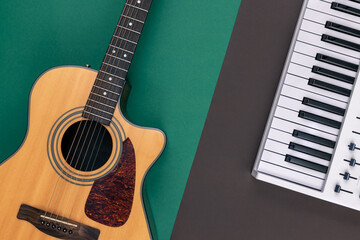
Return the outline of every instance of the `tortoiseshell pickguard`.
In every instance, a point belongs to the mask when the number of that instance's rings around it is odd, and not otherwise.
[[[123,143],[123,149],[120,161],[113,171],[106,176],[95,181],[88,197],[85,207],[85,214],[91,219],[102,224],[113,227],[123,226],[129,217],[131,210],[133,201],[135,185],[135,154],[133,146],[129,138],[127,138]]]

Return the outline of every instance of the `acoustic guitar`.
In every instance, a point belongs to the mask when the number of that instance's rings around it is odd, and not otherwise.
[[[130,65],[151,4],[151,0],[127,0],[99,71],[77,66],[66,66],[56,67],[45,72],[36,81],[30,95],[28,131],[22,146],[0,166],[0,240],[41,240],[45,239],[118,240],[140,240],[152,238],[142,198],[142,189],[144,177],[165,146],[165,134],[160,130],[136,126],[125,118],[121,110],[128,91],[125,79]]]

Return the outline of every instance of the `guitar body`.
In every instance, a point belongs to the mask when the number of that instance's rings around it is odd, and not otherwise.
[[[44,227],[48,222],[61,228],[61,235],[56,238],[68,239],[137,240],[152,239],[142,199],[142,186],[145,175],[151,166],[161,153],[165,144],[165,134],[160,130],[141,127],[135,125],[127,121],[122,114],[118,103],[115,110],[112,123],[108,126],[104,126],[111,138],[112,146],[106,161],[95,169],[84,171],[71,167],[62,149],[62,140],[68,129],[85,120],[81,115],[96,78],[97,72],[86,68],[71,66],[51,69],[38,78],[31,92],[27,135],[22,145],[15,154],[0,165],[0,240],[49,239],[56,239],[54,236],[38,229]],[[44,211],[41,219],[38,215],[35,223],[18,211],[23,204]],[[83,231],[77,223],[85,225],[100,231],[98,237],[91,238],[81,237]],[[63,233],[64,227],[67,233]],[[50,228],[49,232],[55,231]]]

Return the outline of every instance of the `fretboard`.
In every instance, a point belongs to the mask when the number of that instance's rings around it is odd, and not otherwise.
[[[125,85],[127,73],[131,64],[134,54],[137,45],[151,4],[152,0],[127,0],[111,40],[103,61],[90,94],[83,112],[83,117],[92,120],[99,122],[105,125],[109,125],[111,123],[114,111],[121,96],[122,90]]]

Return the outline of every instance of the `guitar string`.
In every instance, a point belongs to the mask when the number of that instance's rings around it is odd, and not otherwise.
[[[99,151],[99,148],[95,157],[95,161],[93,161],[93,165],[92,168],[93,168]],[[100,134],[100,131],[97,137],[96,136],[95,144],[96,146],[96,143]],[[94,149],[93,148],[90,158],[91,159]],[[86,168],[87,170],[90,162],[91,161],[89,161]],[[104,130],[103,135],[101,139],[103,139],[103,137],[105,132]],[[81,169],[83,165],[84,161],[83,160],[82,166],[79,168]],[[93,138],[94,134],[94,131],[93,133],[91,138]],[[88,152],[89,148],[89,145],[88,147],[86,152]],[[77,166],[78,160],[75,166]],[[85,153],[85,157],[86,155],[88,153]],[[130,36],[130,31],[129,34]],[[92,141],[91,139],[90,142]],[[102,140],[101,141],[102,143]],[[101,143],[100,144],[101,146]],[[83,150],[83,147],[82,148]]]
[[[66,188],[62,187],[61,191],[62,192],[58,194],[58,198],[54,207],[54,209],[57,209],[57,202],[61,202],[63,198],[66,198],[66,192],[68,184],[67,185],[64,181],[65,187]],[[76,161],[74,168],[78,165],[78,161],[80,158],[83,151],[83,149],[86,143],[87,137],[91,128],[93,122],[95,122],[96,121],[91,121],[91,123],[89,127],[81,148],[80,152]],[[97,77],[93,87],[93,88],[92,92],[96,86],[100,84],[98,84],[98,79]],[[98,125],[100,126],[100,130],[102,125],[100,124],[96,124],[93,133],[95,133]],[[104,70],[107,72],[107,70],[108,66],[105,67],[105,69],[103,64],[101,70]],[[71,166],[74,159],[75,154],[74,154],[70,164]],[[57,214],[56,219],[56,221],[61,212],[61,208],[59,211],[59,214]],[[95,120],[97,118],[93,116],[91,120]],[[81,137],[77,140],[80,142],[82,141]],[[70,175],[70,179],[76,179],[71,176]],[[90,146],[92,138],[91,139],[88,146]],[[63,218],[67,214],[62,214]],[[87,123],[86,121],[86,125],[84,127],[85,130]],[[86,153],[85,152],[84,158],[86,157]],[[99,74],[99,78],[101,75],[102,74]],[[124,7],[123,11],[124,13],[124,9],[125,9]],[[98,100],[97,98],[96,96],[96,100]],[[77,149],[76,149],[74,153],[75,153]],[[86,107],[88,106],[87,104]],[[99,132],[100,135],[100,131]]]
[[[97,157],[99,152],[99,149],[97,149],[94,160],[92,162],[92,166],[90,171],[92,171],[96,162]],[[69,218],[71,218],[73,212],[75,207],[75,204],[73,204],[70,213]],[[119,65],[115,63],[115,59],[114,58],[109,60],[113,60],[114,62],[111,61],[110,64],[115,66],[119,66]],[[133,7],[133,11],[132,11],[129,16],[128,12],[125,14],[128,16],[134,17],[133,15],[135,7],[134,9]],[[105,134],[105,131],[104,131],[101,138],[100,142],[100,146],[102,142]],[[76,203],[79,197],[79,191],[76,195],[75,200]],[[93,148],[91,152],[90,159],[92,158],[95,148]],[[124,25],[119,24],[119,26],[125,26],[126,22],[126,18],[124,18]],[[86,170],[87,172],[89,165],[90,161],[87,162]],[[129,38],[130,35],[130,31],[127,32],[129,32],[128,37],[124,38],[126,39]],[[95,141],[96,142],[97,142],[100,132],[99,133]],[[118,46],[117,44],[118,40],[117,40],[114,46]],[[126,48],[126,40],[124,46],[124,48]],[[123,41],[120,41],[120,47],[122,42]],[[121,30],[120,28],[120,34],[118,35],[121,35]],[[122,54],[125,52],[123,51],[120,53]],[[126,30],[125,29],[125,32],[124,36],[126,34]],[[137,12],[135,15],[136,18],[137,14]],[[118,61],[118,63],[119,63],[121,64],[122,63]],[[132,3],[129,4],[132,5]],[[122,20],[121,18],[120,21]],[[120,164],[119,162],[118,164]],[[65,206],[67,206],[66,204]]]
[[[52,200],[56,191],[57,186],[58,188],[59,179],[60,181],[60,176],[58,176],[58,178],[52,193],[46,209],[44,216],[47,217],[47,214],[49,211],[50,206],[52,202]],[[82,121],[80,121],[80,123],[78,127],[74,138],[70,147],[70,149],[68,153],[66,158],[65,159],[66,162],[68,158],[73,147],[73,145],[75,142],[75,140],[78,134],[79,130],[81,127]],[[50,215],[50,219],[52,218],[53,212]],[[84,126],[82,131],[83,132],[84,130]],[[51,221],[50,222],[51,224]]]
[[[86,149],[86,151],[83,157],[84,158],[81,163],[80,169],[82,169],[84,163],[92,141],[97,128],[96,124],[94,131],[92,132],[90,140]],[[100,127],[100,129],[95,140],[95,143],[89,159],[86,169],[87,172],[89,164],[91,162],[91,158],[93,153],[96,146],[96,143],[98,139],[101,132],[101,124],[98,124]],[[83,149],[85,145],[87,137],[91,129],[91,125],[84,139],[83,145],[80,151],[81,152],[83,152]],[[99,152],[99,148],[93,162],[92,169],[89,171],[92,171],[96,161],[98,152]],[[79,161],[81,156],[81,154],[79,154],[77,159],[76,162],[75,167],[78,166]],[[106,130],[104,130],[101,139],[99,146],[101,146]],[[70,198],[67,198],[67,200],[63,200],[67,202],[64,206],[66,211],[68,204]],[[118,26],[121,26],[120,21],[121,23],[122,18],[120,18],[119,23],[117,27],[116,29],[119,29]],[[75,205],[74,204],[71,210],[70,215],[70,217],[73,210]],[[129,8],[128,6],[126,15],[128,15],[128,14],[130,7]],[[118,39],[116,42],[114,46],[117,46]],[[64,212],[62,219],[63,219],[66,214]],[[75,198],[76,200],[78,197],[78,192]],[[101,83],[100,87],[103,87],[103,84]],[[120,33],[121,36],[121,32],[123,29],[120,29]],[[124,6],[123,13],[126,8]],[[120,47],[122,42],[123,41],[120,41]],[[66,189],[67,185],[66,184],[64,192]],[[113,41],[111,41],[112,46],[113,45]],[[111,64],[114,62],[110,62]],[[64,197],[66,198],[66,194]],[[126,33],[125,28],[124,30]],[[113,60],[115,61],[114,57]],[[130,35],[130,30],[129,33]]]
[[[68,162],[68,158],[73,148],[73,144],[74,144],[76,139],[78,135],[79,129],[81,129],[81,126],[84,121],[85,123],[85,124],[82,129],[81,134],[78,140],[77,145],[74,151],[75,154],[81,139],[84,131],[86,128],[88,121],[88,120],[92,120],[95,118],[89,119],[85,119],[87,118],[82,117],[80,123],[78,127],[75,135],[73,140],[66,158],[65,159],[66,162]],[[60,179],[60,177],[59,175],[53,191],[49,202],[44,216],[47,216],[48,210],[49,209],[52,202],[53,197],[56,191],[56,189]],[[88,107],[90,100],[90,95],[85,106],[84,110]],[[95,84],[94,84],[90,93],[92,93],[95,87]],[[53,214],[54,214],[54,211],[52,211],[50,215],[50,219],[51,219]],[[69,165],[71,165],[73,160],[74,155],[73,154],[72,159]],[[57,198],[58,200],[59,196],[59,194]],[[95,82],[96,84],[96,79]],[[91,116],[90,114],[89,117]]]
[[[120,24],[123,18],[120,18],[119,21],[119,23],[117,27],[119,29],[118,27],[120,27],[119,35],[121,35],[121,32],[124,26]],[[117,64],[113,64],[115,63],[115,58],[109,60],[114,60],[114,62],[108,62],[113,66],[117,67],[121,66]],[[95,163],[96,163],[96,158],[95,156],[95,161],[93,161],[93,165],[90,171],[92,171]],[[130,7],[128,7],[127,12],[125,15],[128,15]],[[84,160],[86,159],[84,159],[81,164],[81,168],[80,166],[81,169],[85,161]],[[88,169],[89,163],[92,161],[88,161],[88,163],[86,169],[87,171]],[[119,39],[117,39],[114,46],[117,46],[118,40]],[[100,86],[103,87],[104,83],[102,82]],[[126,24],[126,20],[124,17],[124,24]],[[124,41],[124,48],[126,45],[126,41]],[[100,135],[100,130],[97,137],[97,139]],[[120,41],[120,47],[121,45],[123,40]],[[94,147],[92,150],[92,154],[95,149]],[[127,6],[125,4],[124,10],[125,10]],[[107,132],[105,131],[104,130],[103,135]],[[125,34],[126,33],[126,29],[124,29]],[[113,43],[113,39],[114,41],[113,37],[111,43]],[[90,158],[91,160],[92,155],[91,153]],[[121,64],[121,61],[117,62]],[[132,12],[130,15],[131,15],[134,13]],[[130,34],[130,30],[129,33],[128,38]],[[124,51],[120,51],[123,53],[124,53]],[[131,2],[130,5],[132,5]],[[118,29],[114,30],[117,31],[117,30]],[[87,151],[89,150],[88,148]],[[122,14],[123,16],[123,13]],[[106,85],[105,86],[106,88]],[[102,140],[101,141],[102,143]],[[100,144],[101,146],[101,143]]]
[[[116,64],[115,62],[115,58],[113,58],[114,62],[111,62],[111,58],[109,63],[113,66],[118,67],[120,67],[121,62],[119,61],[120,64]],[[92,169],[91,167],[90,171],[92,171],[94,166],[96,162],[96,157],[94,158]],[[80,169],[82,168],[84,163],[85,163],[85,159],[83,159],[83,160],[81,163]],[[88,169],[89,163],[92,161],[88,161],[88,163],[85,171],[87,171]],[[85,157],[89,149],[90,145],[89,145],[86,151],[85,155]],[[103,86],[104,83],[100,83],[101,85],[101,87],[107,87],[105,86],[107,85]],[[126,47],[126,41],[124,41],[124,47]],[[128,30],[124,29],[125,35]],[[115,46],[117,46],[117,44],[118,40],[116,40]],[[100,130],[97,137],[97,139],[100,135]],[[129,13],[129,11],[127,11],[126,15],[130,14]],[[130,31],[129,30],[129,36],[128,34],[127,39],[130,35]],[[91,153],[89,159],[91,159],[92,155]],[[130,15],[132,16],[134,9]],[[120,18],[119,22],[121,22],[122,18]],[[121,31],[120,29],[119,35],[121,35]],[[94,147],[92,150],[92,153],[95,149]],[[125,19],[124,24],[126,24],[126,20]],[[121,46],[122,41],[121,39],[120,44]],[[104,131],[103,134],[104,135],[106,131]],[[101,145],[103,138],[102,139],[100,145]],[[123,26],[125,26],[126,25],[121,25]],[[92,140],[91,138],[90,143]],[[130,4],[132,5],[131,2]],[[120,24],[118,24],[119,25],[120,27]],[[124,52],[123,50],[122,53]],[[94,146],[96,146],[95,144]],[[111,42],[112,44],[112,41]],[[93,139],[93,136],[92,137]]]
[[[96,162],[97,156],[99,152],[99,149],[98,149],[94,159],[94,161],[92,161],[92,168],[91,166],[90,171],[92,171]],[[136,8],[133,8],[133,11],[130,14],[131,17],[136,17],[137,15],[137,10],[134,10]],[[113,58],[114,62],[111,62],[111,65],[118,67],[119,67],[121,63],[122,62],[118,61],[119,64],[116,64],[115,62],[115,58],[114,60]],[[130,37],[130,31],[125,29],[124,32],[125,32],[124,36],[125,35],[127,30],[129,33],[127,37],[123,36],[123,37],[128,38]],[[86,172],[88,170],[89,164],[91,161],[88,161],[86,168]],[[90,160],[92,156],[95,149],[96,148],[93,148],[91,153],[90,158]],[[103,141],[103,136],[104,138],[105,130],[102,135],[101,142]],[[126,46],[127,42],[125,40],[124,42],[124,48],[126,48]],[[124,26],[126,25],[126,18],[124,18],[124,25],[121,26]],[[129,16],[129,10],[126,14],[126,16]],[[115,46],[117,46],[117,44],[118,40],[116,40]],[[136,11],[135,16],[133,16],[134,11]],[[100,131],[97,137],[97,139],[100,135]],[[124,51],[120,51],[122,52],[121,54],[125,53]],[[121,39],[120,44],[121,46],[122,41]],[[118,20],[121,22],[122,19]],[[119,34],[120,36],[121,32],[121,30]],[[132,5],[132,3],[129,4]],[[82,165],[84,162],[83,160],[83,162]]]
[[[135,8],[133,8],[133,10],[131,14],[130,13],[130,17],[136,18],[137,16],[137,12],[138,14],[139,10],[135,10]],[[96,160],[97,156],[99,152],[99,148],[96,154],[94,160],[95,158],[95,161],[93,161],[93,164],[90,171],[92,171],[94,167]],[[129,33],[127,37],[125,38],[129,38],[131,33],[129,32],[131,31],[127,30]],[[127,42],[125,40],[124,42],[124,48],[126,48],[126,46]],[[103,132],[101,143],[102,142],[105,132],[104,130],[104,134]],[[126,24],[126,18],[124,18],[124,24]],[[90,162],[88,162],[87,166],[87,170],[88,168]],[[125,52],[126,51],[121,51],[122,53],[120,54],[124,54]],[[133,16],[134,11],[135,11],[135,15]],[[127,12],[126,16],[129,16]],[[93,153],[93,151],[92,150],[91,157]],[[129,20],[129,24],[131,21],[132,20]],[[120,46],[122,42],[121,40],[120,44]],[[132,5],[132,2],[129,4]],[[114,61],[113,63],[115,63],[115,58]],[[115,66],[119,66],[121,65],[117,65]],[[138,0],[134,0],[136,1]],[[120,61],[119,63],[121,63]],[[93,150],[95,150],[94,148]],[[116,43],[117,45],[117,42]]]
[[[133,7],[131,12],[129,16],[129,11],[127,11],[126,16],[128,16],[136,18],[138,15],[139,10]],[[120,29],[119,34],[120,37],[121,35],[121,31],[124,30],[124,39],[130,39],[131,33],[131,31],[124,29]],[[120,22],[119,26],[126,26],[127,23],[126,18],[122,17],[121,17],[119,22]],[[93,164],[90,171],[92,171],[94,167],[99,151],[99,149],[97,149],[97,152],[94,159]],[[120,66],[121,62],[119,60],[117,65],[114,57],[113,60],[111,63],[113,65]],[[71,217],[75,207],[75,204],[73,204],[69,216],[70,219]],[[131,0],[129,4],[134,7],[137,0]],[[79,193],[78,191],[75,198],[75,202],[77,202],[79,197]],[[126,49],[127,41],[124,41],[124,47],[122,48]],[[119,40],[117,38],[114,46],[117,46]],[[103,137],[102,135],[100,146],[102,142],[105,132],[104,130]],[[121,47],[123,40],[121,40],[119,46]],[[123,54],[126,52],[122,51],[121,50],[121,54]],[[87,167],[88,168],[90,162],[89,160]],[[123,19],[123,24],[121,24],[121,20]],[[128,31],[127,37],[126,35],[126,31]],[[91,157],[93,153],[93,151],[92,150]],[[128,23],[131,22],[130,20]],[[135,11],[135,16],[134,14]]]
[[[87,129],[91,129],[92,123],[96,121],[94,121],[94,116],[89,115],[89,119],[83,118],[80,122],[78,129],[81,128],[81,124],[85,121],[85,124],[82,129],[79,139],[77,141],[76,147],[72,156],[70,163],[68,163],[71,167],[73,162],[73,161],[80,143],[85,129],[89,121],[91,126]],[[57,204],[61,198],[61,195],[64,189],[64,187],[62,186],[60,190],[60,192],[58,192],[56,200],[54,204],[55,204],[54,209],[55,210],[57,209]],[[89,132],[89,130],[87,132],[80,151],[79,156],[81,156],[83,147],[86,142],[87,137]],[[56,215],[55,220],[57,221],[60,214],[60,212],[57,213],[59,214],[54,214],[55,211],[51,211],[50,218],[51,219],[53,218],[53,214]],[[92,107],[89,102],[90,100],[90,95],[85,106],[84,110],[85,110],[89,107],[88,106]],[[91,93],[93,92],[96,86],[96,82],[97,80],[96,78],[92,88]],[[64,185],[65,183],[65,187],[67,186],[66,183],[67,183],[65,179],[62,181],[62,185]],[[75,135],[73,142],[75,141],[77,136]],[[68,162],[68,156],[64,161]],[[70,154],[72,149],[70,149],[68,155]],[[74,179],[70,174],[70,179]],[[76,163],[74,167],[76,170]],[[94,99],[98,100],[97,97]],[[94,104],[93,102],[93,106],[95,106]],[[60,177],[59,175],[58,180]]]
[[[73,148],[73,145],[78,135],[79,129],[81,129],[81,126],[84,121],[85,123],[85,124],[82,129],[82,132],[78,140],[78,141],[75,151],[74,149],[74,154],[72,157],[72,159],[69,165],[71,165],[77,149],[81,139],[84,131],[86,128],[88,122],[90,121],[92,125],[92,123],[94,119],[94,116],[91,116],[89,113],[89,119],[88,120],[85,119],[87,118],[82,117],[82,119],[80,122],[73,140],[66,158],[65,159],[66,163]],[[55,187],[51,196],[44,216],[47,216],[48,211],[52,202],[52,200],[60,179],[60,176],[59,176],[55,185]],[[88,106],[91,104],[90,101],[90,95],[85,106],[84,110],[87,110]],[[96,86],[97,78],[96,78],[90,93],[93,93]],[[52,212],[50,216],[50,218],[52,218],[53,212]],[[96,96],[95,99],[97,100],[98,96]],[[93,107],[95,103],[93,101]],[[59,196],[59,194],[57,198],[58,200]],[[89,128],[91,128],[91,125],[90,126]],[[88,112],[91,113],[91,111]]]
[[[88,122],[90,122],[89,130],[91,128],[93,121],[94,123],[93,119],[89,119],[91,120],[89,121],[85,119],[82,119],[80,122],[79,127],[77,128],[81,128],[81,124],[84,122],[86,123],[83,125],[81,133],[76,145],[75,149],[71,158],[71,159],[70,163],[67,163],[71,166],[72,164],[78,148],[87,125],[88,125]],[[56,192],[58,193],[56,199],[55,203],[54,210],[56,210],[57,206],[57,204],[61,198],[62,191],[64,188],[62,185],[60,191]],[[56,215],[55,220],[59,220],[58,219],[60,212],[58,214],[53,214],[56,212],[54,211],[52,211],[50,215],[50,219],[54,218],[53,217],[53,215]],[[62,184],[63,185],[67,186],[66,183],[67,180],[63,179]],[[87,133],[85,137],[84,142],[86,142],[86,140],[88,133]],[[77,136],[75,136],[73,140],[73,142],[75,141]],[[70,149],[68,154],[70,154],[72,149]],[[65,159],[66,162],[68,162],[68,159]],[[79,154],[80,155],[81,155],[81,149]],[[86,109],[87,106],[86,105],[84,109]],[[60,176],[58,176],[58,179],[60,179]],[[69,177],[72,178],[71,174]],[[75,164],[74,169],[76,166]],[[80,148],[82,149],[84,147]]]
[[[85,126],[84,124],[81,135],[78,140],[78,142],[76,148],[74,152],[75,153],[77,149],[81,139],[84,131],[88,122],[85,118],[85,121],[84,120],[80,121],[80,123],[74,138],[71,145],[70,149],[65,160],[66,161],[67,161],[73,147],[73,145],[76,139],[78,132],[81,127],[82,123],[85,122]],[[51,205],[53,197],[56,191],[57,186],[58,188],[59,179],[60,181],[60,176],[59,176],[49,202],[44,216],[47,216],[47,214]],[[92,88],[91,93],[94,92],[95,86],[96,88],[96,83],[98,80],[96,77],[94,84]],[[56,210],[57,203],[61,194],[59,193],[56,200],[54,210]],[[90,106],[90,95],[85,106],[85,111],[87,108],[89,104]],[[50,215],[50,218],[51,220],[54,213],[54,211],[52,211]],[[75,154],[71,157],[73,158],[72,159],[69,165],[71,166]],[[65,181],[64,179],[62,183],[66,183],[66,179]],[[56,220],[59,215],[57,213]],[[93,118],[89,120],[94,120],[94,115]],[[90,121],[92,125],[92,123],[94,121]],[[106,73],[107,68],[107,66],[105,71]],[[123,13],[125,8],[124,8],[122,13]],[[89,113],[89,117],[91,117],[91,116]],[[90,129],[91,128],[91,124],[89,128]],[[97,98],[96,96],[96,100],[98,100]],[[92,112],[90,111],[89,111],[90,113]]]

